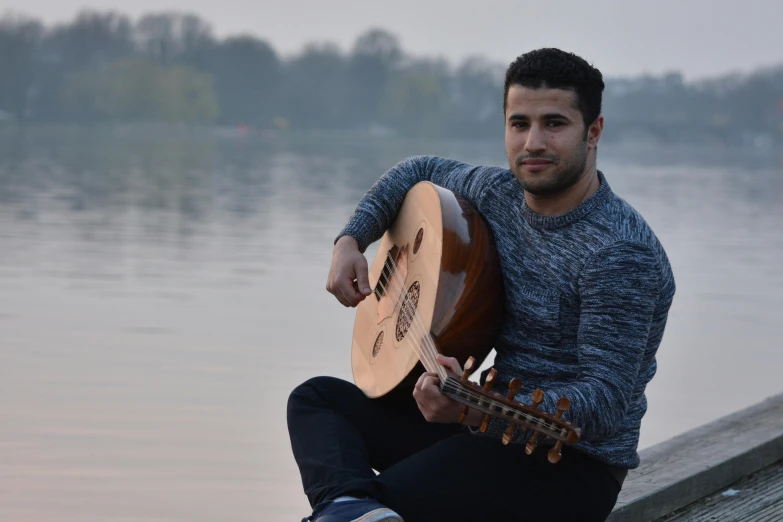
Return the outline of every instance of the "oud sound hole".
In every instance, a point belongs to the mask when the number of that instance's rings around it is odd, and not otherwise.
[[[416,236],[413,247],[413,254],[417,254],[421,246],[422,241],[424,232],[423,228],[420,228]]]
[[[408,290],[404,299],[398,318],[396,328],[396,338],[397,342],[401,342],[407,333],[411,325],[417,309],[420,293],[420,285],[418,281],[415,281]]]
[[[383,343],[384,337],[384,331],[381,331],[376,338],[372,352],[372,357],[377,357],[377,356],[381,349]]]

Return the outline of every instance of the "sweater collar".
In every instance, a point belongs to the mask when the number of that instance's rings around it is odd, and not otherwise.
[[[611,197],[613,193],[601,170],[597,171],[600,184],[598,190],[588,198],[573,209],[565,213],[559,215],[547,216],[539,214],[534,211],[528,206],[525,198],[523,196],[523,201],[522,210],[524,218],[531,226],[543,229],[554,229],[569,225],[579,220],[594,210],[607,202]]]

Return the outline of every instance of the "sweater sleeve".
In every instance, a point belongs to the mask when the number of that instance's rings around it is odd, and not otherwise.
[[[572,405],[563,418],[582,429],[581,441],[598,441],[610,437],[619,429],[628,410],[635,384],[645,352],[660,290],[660,271],[654,252],[647,246],[630,242],[618,242],[595,253],[588,260],[579,277],[579,292],[581,303],[577,343],[578,357],[578,374],[573,382],[546,390],[541,409],[554,414],[559,397],[567,397]],[[507,423],[494,418],[486,435],[500,438]],[[524,442],[531,433],[517,429],[514,442]],[[524,404],[530,404],[530,397],[520,394],[515,399]]]
[[[493,178],[503,170],[495,167],[480,167],[453,160],[431,156],[415,156],[402,161],[385,173],[371,188],[360,201],[344,229],[339,233],[335,241],[344,235],[348,235],[356,239],[361,252],[365,251],[368,245],[380,238],[393,222],[408,191],[419,182],[428,181],[450,190],[464,198],[480,211],[480,204]]]

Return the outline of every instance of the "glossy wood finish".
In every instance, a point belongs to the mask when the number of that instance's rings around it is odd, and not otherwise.
[[[407,195],[394,223],[384,235],[369,271],[371,286],[378,292],[364,300],[357,308],[352,345],[352,368],[356,384],[370,397],[392,397],[410,394],[416,380],[423,370],[416,347],[422,345],[422,338],[431,335],[439,353],[457,358],[462,366],[471,355],[479,366],[492,348],[503,314],[503,286],[499,262],[490,231],[479,214],[468,203],[447,190],[424,181],[416,185]],[[402,340],[398,340],[401,321],[401,307],[406,289],[413,287],[418,282],[417,316]],[[404,266],[397,267],[396,278],[387,283],[382,276],[390,250]]]
[[[501,269],[491,232],[481,216],[464,200],[442,187],[436,187],[441,201],[444,233],[441,274],[432,329],[432,335],[443,353],[456,358],[462,366],[472,355],[478,368],[491,350],[502,320],[504,305],[504,293]]]

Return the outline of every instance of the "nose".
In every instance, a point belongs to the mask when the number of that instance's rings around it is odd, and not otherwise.
[[[545,134],[537,124],[533,124],[529,129],[525,146],[525,150],[530,153],[536,153],[546,151],[546,138]]]

